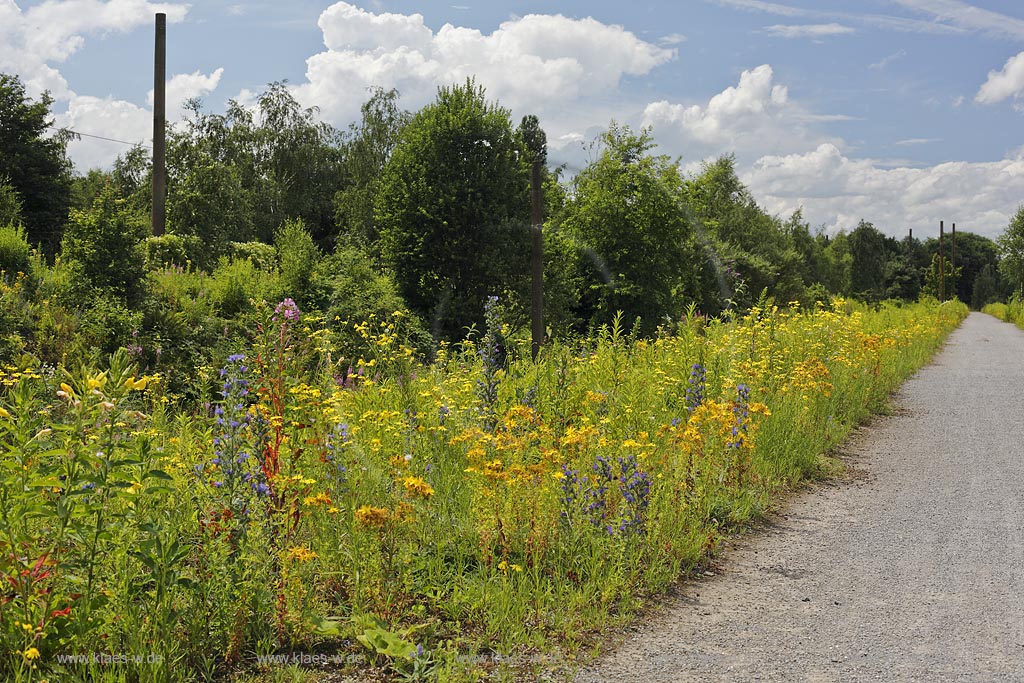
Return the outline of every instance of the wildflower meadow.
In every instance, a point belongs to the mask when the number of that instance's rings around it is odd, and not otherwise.
[[[829,467],[825,455],[931,355],[967,312],[960,303],[865,306],[836,299],[810,310],[762,304],[743,316],[709,319],[693,314],[645,340],[618,321],[589,338],[548,344],[536,360],[489,302],[486,329],[456,345],[441,344],[427,364],[406,339],[407,314],[400,310],[353,325],[366,350],[361,358],[340,358],[325,322],[289,300],[259,309],[252,339],[214,367],[196,369],[207,400],[185,401],[119,350],[98,367],[5,367],[0,381],[0,679],[17,683],[66,681],[319,680],[323,669],[397,680],[469,681],[534,675],[593,649],[603,629],[627,622],[642,604],[710,557],[723,534],[763,512],[796,483]]]

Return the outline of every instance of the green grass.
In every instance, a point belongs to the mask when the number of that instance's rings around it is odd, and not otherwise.
[[[508,343],[506,363],[494,352],[499,323],[475,341],[441,349],[435,364],[419,364],[405,343],[402,314],[356,327],[369,351],[352,369],[332,361],[332,339],[319,320],[267,308],[252,346],[223,370],[195,377],[216,400],[209,407],[174,405],[153,379],[142,383],[124,353],[115,354],[107,371],[9,368],[4,373],[0,491],[0,570],[10,588],[0,612],[0,673],[11,681],[317,680],[303,666],[259,663],[262,656],[298,654],[348,662],[343,667],[397,680],[504,680],[599,647],[603,629],[628,622],[645,603],[709,557],[722,535],[756,518],[801,480],[832,471],[825,455],[929,357],[967,312],[963,305],[927,303],[867,309],[840,301],[808,313],[758,309],[731,322],[691,317],[652,340],[634,339],[616,326],[592,338],[547,346],[536,364],[529,360],[527,343]],[[91,654],[152,656],[161,663],[61,664],[58,656]]]

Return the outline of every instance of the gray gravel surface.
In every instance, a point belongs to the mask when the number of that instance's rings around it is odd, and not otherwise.
[[[894,415],[879,418],[857,432],[844,448],[853,477],[796,495],[763,529],[739,539],[723,552],[715,575],[681,585],[677,596],[622,638],[620,643],[577,676],[577,683],[689,681],[923,681],[1024,681],[1024,331],[976,312],[952,335],[944,349],[896,394]]]

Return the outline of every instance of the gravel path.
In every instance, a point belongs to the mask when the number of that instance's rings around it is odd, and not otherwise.
[[[921,681],[1024,682],[1024,331],[976,312],[950,338],[944,350],[897,394],[895,415],[876,420],[844,446],[855,475],[844,484],[820,487],[796,497],[764,529],[740,540],[723,552],[719,574],[681,586],[679,596],[576,678],[577,682],[748,681]]]

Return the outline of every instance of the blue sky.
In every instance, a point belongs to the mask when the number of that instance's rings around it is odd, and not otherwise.
[[[86,133],[145,143],[151,134],[152,12],[167,11],[170,20],[168,46],[169,104],[197,95],[215,112],[230,98],[250,103],[268,81],[288,79],[301,103],[318,106],[324,119],[342,128],[354,119],[370,85],[399,88],[406,108],[416,109],[431,99],[436,87],[472,75],[516,117],[535,112],[549,133],[553,158],[575,171],[587,161],[584,146],[614,119],[632,126],[651,126],[660,151],[679,158],[687,172],[697,171],[701,160],[735,153],[740,174],[765,209],[782,216],[801,206],[810,222],[834,232],[867,218],[888,234],[927,233],[942,219],[981,234],[998,235],[1024,197],[1024,3],[989,0],[896,0],[834,1],[693,0],[650,2],[410,2],[398,0],[257,2],[150,3],[143,0],[0,0],[0,71],[19,73],[34,93],[47,88],[54,96],[58,124]],[[69,148],[77,167],[108,166],[125,146],[86,138]]]

